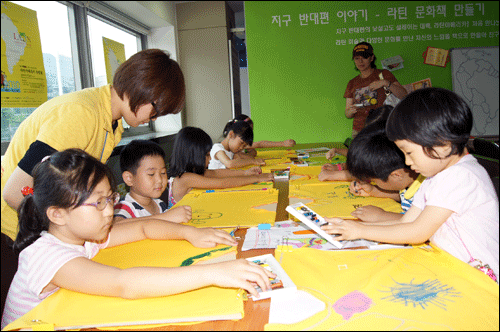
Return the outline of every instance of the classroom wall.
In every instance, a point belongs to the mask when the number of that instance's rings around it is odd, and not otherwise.
[[[289,1],[246,1],[245,5],[246,43],[248,60],[249,92],[252,118],[255,124],[255,139],[279,140],[294,138],[298,143],[342,141],[351,135],[352,119],[347,119],[344,114],[345,104],[344,94],[348,81],[358,75],[352,60],[352,49],[357,42],[368,41],[374,46],[377,68],[382,68],[380,60],[401,54],[405,68],[392,72],[402,85],[431,77],[432,86],[452,89],[451,67],[449,63],[445,68],[424,64],[422,55],[428,46],[446,49],[462,47],[498,46],[499,2],[435,1],[431,2],[413,1],[398,2],[392,1],[383,2],[351,1],[324,2],[316,1],[301,2]],[[425,10],[417,16],[417,9],[420,5]],[[444,6],[446,11],[437,11]]]

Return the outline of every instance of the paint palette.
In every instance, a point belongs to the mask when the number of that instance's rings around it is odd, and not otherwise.
[[[282,294],[287,293],[294,292],[298,289],[296,286],[272,254],[263,255],[247,258],[245,258],[249,261],[259,265],[277,275],[276,278],[270,278],[271,286],[271,290],[267,291],[263,291],[259,286],[255,286],[261,297],[257,298],[252,297],[253,300],[256,301],[269,298],[278,294]]]
[[[328,234],[319,227],[328,224],[322,217],[305,205],[300,202],[299,203],[291,204],[285,210],[301,221],[325,239],[329,242],[334,245],[338,248],[342,248],[342,244],[334,239],[330,234]]]
[[[290,169],[288,168],[286,169],[272,170],[272,172],[275,180],[276,179],[289,179],[290,173]]]

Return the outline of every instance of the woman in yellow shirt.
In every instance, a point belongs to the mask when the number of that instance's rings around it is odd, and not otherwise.
[[[40,106],[22,122],[12,139],[2,161],[2,175],[1,179],[2,197],[1,203],[2,225],[0,230],[14,240],[17,233],[17,215],[16,210],[23,198],[22,189],[26,187],[33,187],[32,168],[47,155],[70,148],[79,148],[105,163],[120,140],[123,132],[122,117],[132,128],[167,114],[176,114],[183,108],[185,99],[185,85],[183,75],[178,64],[166,53],[158,49],[148,49],[137,53],[124,62],[117,70],[114,76],[113,84],[95,88],[89,88],[53,98]]]

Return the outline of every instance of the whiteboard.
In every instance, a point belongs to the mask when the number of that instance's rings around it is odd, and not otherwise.
[[[451,64],[453,91],[459,95],[467,102],[473,113],[473,128],[471,132],[471,136],[482,136],[499,135],[499,46],[491,47],[451,48]]]

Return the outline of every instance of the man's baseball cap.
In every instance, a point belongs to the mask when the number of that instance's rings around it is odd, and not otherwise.
[[[360,55],[366,58],[367,57],[373,55],[373,48],[370,43],[364,42],[360,42],[362,43],[359,43],[354,47],[353,52],[352,58],[353,58],[358,55]]]

